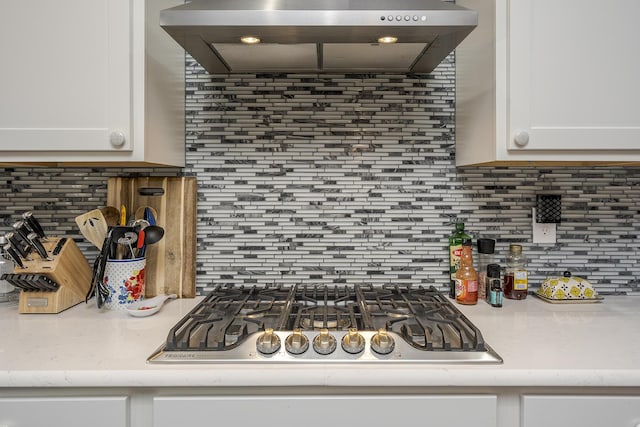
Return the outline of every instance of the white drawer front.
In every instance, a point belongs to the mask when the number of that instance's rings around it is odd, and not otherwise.
[[[640,427],[640,396],[576,396],[524,395],[522,399],[523,422],[522,427]]]
[[[117,396],[113,397],[70,397],[55,398],[51,397],[35,398],[0,398],[0,426],[7,427],[128,427],[128,412],[129,399],[125,396]]]
[[[232,425],[236,427],[253,427],[257,425],[287,427],[365,426],[370,427],[388,427],[397,425],[441,427],[483,427],[496,426],[496,411],[497,397],[493,395],[417,396],[314,396],[240,396],[228,397],[206,396],[174,397],[155,397],[153,407],[154,427],[174,427],[178,425]]]

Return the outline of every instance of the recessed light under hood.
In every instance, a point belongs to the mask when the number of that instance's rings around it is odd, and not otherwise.
[[[372,72],[429,73],[477,26],[477,12],[437,0],[197,0],[186,4],[161,11],[160,24],[182,47],[210,73],[275,72]],[[252,37],[256,42],[249,44],[241,42],[242,37]],[[384,38],[391,43],[381,43]]]

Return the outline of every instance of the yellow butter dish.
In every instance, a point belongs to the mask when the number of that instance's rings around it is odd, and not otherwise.
[[[603,299],[594,288],[592,284],[586,279],[572,276],[570,272],[565,271],[563,277],[550,277],[545,280],[534,295],[535,295],[548,302],[562,302],[567,303],[586,302],[599,302]]]

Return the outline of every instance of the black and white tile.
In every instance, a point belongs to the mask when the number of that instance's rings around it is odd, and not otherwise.
[[[613,167],[581,168],[455,168],[455,77],[453,55],[429,75],[208,75],[198,64],[187,58],[187,167],[183,169],[53,168],[7,168],[0,176],[0,227],[6,232],[17,213],[32,209],[57,233],[81,239],[72,218],[106,202],[106,177],[118,175],[190,175],[199,177],[197,283],[201,293],[217,283],[410,283],[431,284],[444,289],[447,282],[447,238],[457,220],[464,221],[472,236],[497,238],[497,255],[503,259],[511,242],[521,243],[528,258],[533,288],[549,274],[559,274],[566,269],[592,280],[598,290],[640,293],[640,242],[640,169]],[[562,223],[557,226],[558,242],[555,246],[531,244],[531,210],[539,193],[562,194]],[[90,245],[81,243],[89,259],[96,255]]]

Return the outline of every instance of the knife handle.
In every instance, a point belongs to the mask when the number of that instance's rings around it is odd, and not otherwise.
[[[7,239],[8,243],[15,253],[19,254],[22,258],[26,259],[30,259],[29,256],[30,248],[29,246],[25,247],[22,242],[14,232],[7,232],[4,237]]]
[[[27,223],[32,230],[37,233],[38,237],[42,239],[47,239],[46,235],[43,229],[31,211],[26,211],[28,212],[23,213],[22,217]]]
[[[9,256],[14,263],[24,269],[24,265],[20,257],[16,251],[15,251],[10,243],[7,243],[3,248],[5,251]]]
[[[40,239],[37,233],[33,232],[28,235],[28,238],[31,243],[38,254],[43,260],[48,260],[49,258],[46,250],[40,241]]]
[[[32,231],[28,226],[25,221],[18,221],[14,223],[13,223],[12,227],[25,242],[29,243],[28,238],[29,233],[33,232]]]
[[[67,240],[67,238],[61,238],[56,245],[52,253],[54,256],[59,254],[61,251]]]
[[[33,280],[34,285],[39,288],[43,291],[56,291],[59,287],[58,283],[43,275],[34,275]]]

